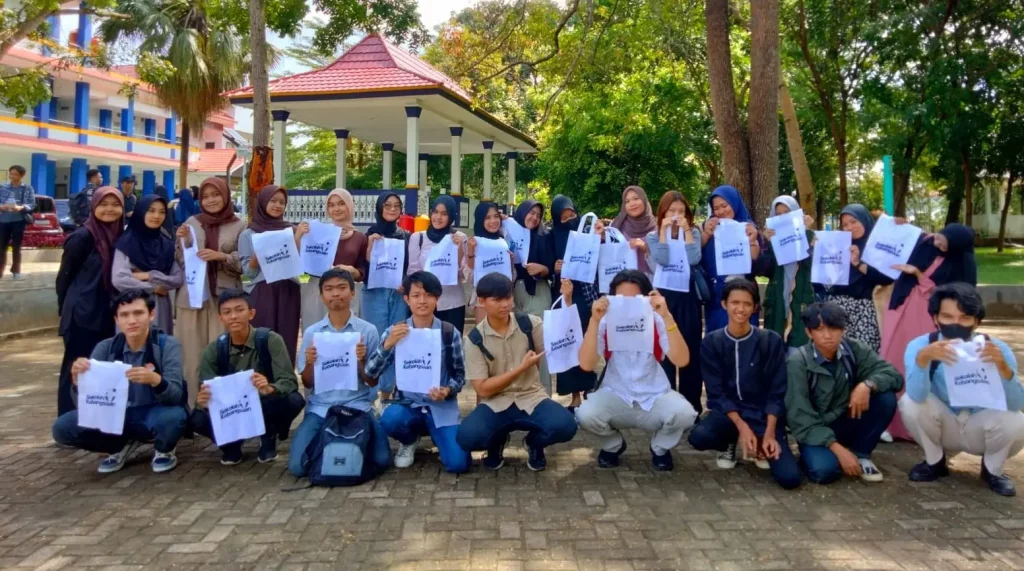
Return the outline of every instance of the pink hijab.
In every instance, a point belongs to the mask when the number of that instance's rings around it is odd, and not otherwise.
[[[353,223],[354,215],[354,200],[350,192],[343,188],[336,188],[328,194],[326,204],[330,202],[331,197],[337,196],[341,198],[347,207],[348,213],[347,219],[338,224],[332,220],[336,225],[340,225],[342,228],[341,240],[346,240],[355,234],[356,228]]]

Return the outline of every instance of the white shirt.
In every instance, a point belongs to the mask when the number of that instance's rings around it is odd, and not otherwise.
[[[606,367],[603,381],[599,390],[612,392],[631,405],[638,404],[645,411],[650,411],[657,399],[671,390],[671,386],[663,368],[652,352],[616,351],[612,348]],[[669,344],[665,323],[660,315],[654,314],[657,338],[660,345],[663,358],[668,358]],[[598,352],[603,355],[605,350],[606,328],[606,318],[601,318],[598,331]]]

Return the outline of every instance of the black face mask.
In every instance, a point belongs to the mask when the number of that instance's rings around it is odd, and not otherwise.
[[[972,328],[955,323],[951,324],[938,324],[939,330],[942,336],[947,339],[960,339],[965,341],[970,340],[974,330]]]

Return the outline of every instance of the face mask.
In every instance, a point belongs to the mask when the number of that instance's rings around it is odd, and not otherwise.
[[[947,339],[960,339],[966,341],[970,339],[973,332],[972,328],[955,323],[951,324],[938,324],[939,330],[943,337]]]

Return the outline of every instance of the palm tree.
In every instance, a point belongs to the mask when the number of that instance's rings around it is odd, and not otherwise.
[[[122,40],[139,46],[139,78],[153,86],[161,103],[176,113],[182,125],[180,148],[179,179],[180,187],[186,187],[191,131],[195,130],[201,133],[209,116],[229,104],[221,93],[242,85],[248,65],[246,60],[247,50],[230,26],[212,22],[209,12],[210,6],[207,0],[117,0],[117,11],[128,16],[124,19],[107,19],[100,25],[99,34],[106,43]]]

